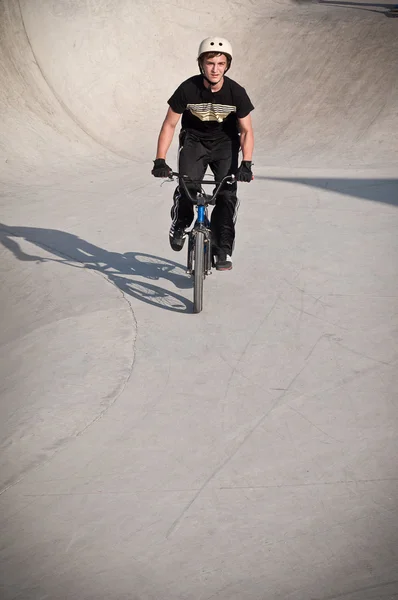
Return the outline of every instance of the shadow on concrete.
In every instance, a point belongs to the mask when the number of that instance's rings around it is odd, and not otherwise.
[[[56,262],[76,268],[82,268],[94,270],[104,276],[124,293],[146,303],[162,309],[177,312],[192,312],[192,302],[182,296],[148,281],[157,281],[164,279],[170,282],[178,289],[187,289],[192,288],[192,279],[185,273],[184,266],[173,261],[152,255],[138,252],[117,253],[108,251],[84,240],[73,234],[58,230],[28,227],[10,226],[0,223],[0,241],[3,246],[13,253],[18,260],[25,262]],[[29,254],[22,249],[18,239],[27,241],[44,250],[53,254],[56,258],[44,258],[35,254]]]
[[[376,13],[381,14],[387,17],[391,17],[398,16],[397,4],[364,3],[358,2],[352,2],[333,0],[318,0],[318,4],[324,4],[342,8],[347,8],[363,10]]]
[[[365,179],[343,178],[307,177],[289,177],[267,176],[255,175],[255,179],[264,180],[290,182],[300,184],[338,193],[343,195],[350,196],[370,201],[383,203],[398,207],[398,179]]]
[[[341,0],[293,0],[294,3],[299,4],[320,4],[333,6],[343,8],[347,8],[363,10],[376,13],[381,14],[387,17],[398,17],[398,4],[386,3],[376,3],[356,2],[352,2]]]

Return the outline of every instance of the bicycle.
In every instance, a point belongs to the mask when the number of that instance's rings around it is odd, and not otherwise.
[[[234,175],[228,175],[219,182],[212,180],[205,179],[199,180],[192,180],[185,176],[180,176],[178,172],[173,172],[169,175],[171,180],[178,179],[180,185],[182,185],[187,196],[196,207],[197,213],[197,217],[193,226],[187,233],[188,237],[187,267],[185,271],[193,277],[193,313],[200,313],[203,308],[203,288],[204,280],[207,275],[211,274],[211,269],[215,266],[214,257],[212,250],[212,244],[210,222],[208,214],[208,206],[215,204],[218,195],[221,189],[224,184],[232,184],[236,180]],[[196,193],[196,197],[192,196],[188,188],[187,183],[200,185],[200,190]],[[215,185],[216,187],[212,195],[204,193],[203,185]]]

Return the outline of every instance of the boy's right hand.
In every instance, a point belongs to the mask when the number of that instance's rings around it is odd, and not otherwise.
[[[165,159],[155,159],[154,162],[154,166],[151,172],[154,177],[165,178],[169,177],[172,173],[172,169],[166,164]]]

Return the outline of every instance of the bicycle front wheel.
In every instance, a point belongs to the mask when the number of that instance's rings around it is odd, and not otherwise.
[[[200,231],[195,234],[194,261],[194,278],[193,311],[195,313],[201,312],[203,307],[203,295],[204,273],[205,269],[204,250],[204,233]]]

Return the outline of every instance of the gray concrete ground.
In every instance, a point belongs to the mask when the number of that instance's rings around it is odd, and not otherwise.
[[[1,498],[1,600],[333,600],[376,600],[398,598],[397,342],[398,158],[397,20],[388,18],[391,5],[359,2],[300,3],[220,0],[214,5],[178,0],[166,3],[135,0],[0,0],[1,341]],[[241,205],[233,271],[214,274],[205,281],[205,310],[199,315],[192,315],[192,285],[184,271],[185,256],[171,252],[167,237],[172,184],[161,184],[150,176],[157,135],[169,96],[178,83],[195,72],[195,53],[200,40],[213,32],[232,39],[236,55],[230,75],[246,87],[256,107],[253,115],[256,135],[255,182],[240,186]],[[175,143],[169,160],[175,166]]]

